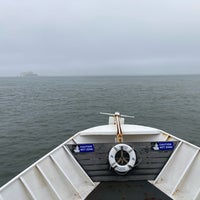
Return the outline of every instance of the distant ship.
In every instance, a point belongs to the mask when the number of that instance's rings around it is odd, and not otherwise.
[[[37,77],[38,75],[39,74],[34,73],[30,71],[28,72],[24,72],[20,74],[20,77]]]

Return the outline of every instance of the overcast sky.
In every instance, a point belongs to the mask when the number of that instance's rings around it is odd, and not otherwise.
[[[163,1],[159,0],[41,0],[0,0],[0,76],[14,76],[26,71],[32,71],[41,75],[138,75],[169,74],[200,74],[200,0],[167,0]]]

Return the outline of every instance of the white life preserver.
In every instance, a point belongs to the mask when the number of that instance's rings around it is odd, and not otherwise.
[[[134,150],[129,145],[125,144],[118,144],[111,148],[111,149],[109,153],[109,163],[112,168],[118,173],[121,174],[125,174],[133,168],[135,164],[136,160],[136,154]],[[116,158],[116,154],[122,150],[129,154],[129,158],[128,162],[126,159],[126,163],[125,165],[121,165],[117,163]],[[119,159],[123,159],[125,158],[121,158]]]

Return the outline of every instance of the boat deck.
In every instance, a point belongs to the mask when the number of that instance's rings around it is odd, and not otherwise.
[[[131,199],[127,196],[122,196],[129,192],[134,198],[138,190],[135,188],[144,188],[146,191],[138,195],[143,199],[145,198],[156,199],[154,190],[150,189],[155,186],[157,188],[166,194],[164,197],[163,193],[159,193],[158,199],[167,199],[166,195],[175,200],[200,200],[200,180],[198,177],[200,173],[200,148],[160,130],[141,126],[131,125],[122,125],[124,136],[124,143],[131,142],[143,142],[166,141],[179,141],[178,145],[161,171],[154,181],[144,182],[138,182],[132,183],[128,182],[114,183],[111,182],[105,183],[94,182],[83,169],[67,147],[67,145],[72,145],[88,143],[110,143],[115,142],[116,127],[112,125],[103,126],[92,128],[78,133],[39,160],[2,187],[0,189],[0,200],[9,200],[13,199],[18,200],[41,200],[46,199],[50,200],[79,199],[99,199],[94,195],[97,195],[99,191],[112,189],[113,197],[117,197],[120,193],[122,197],[121,199]],[[106,195],[103,199],[107,199]]]
[[[86,200],[109,200],[113,199],[118,200],[134,200],[132,199],[139,200],[170,200],[172,199],[159,190],[147,181],[128,181],[126,182],[103,182],[98,185],[95,189],[95,190],[90,193]]]

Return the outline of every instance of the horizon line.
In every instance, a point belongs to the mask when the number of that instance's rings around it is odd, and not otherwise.
[[[48,77],[135,77],[152,76],[196,76],[200,75],[200,73],[198,74],[145,74],[129,75],[44,75],[36,74],[39,76],[27,76],[23,77],[19,75],[8,75],[10,76],[4,75],[0,75],[1,78],[30,78]]]

